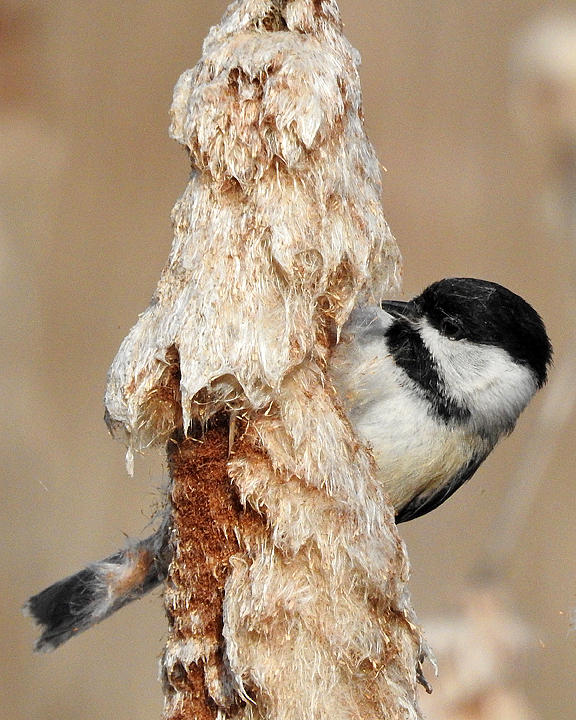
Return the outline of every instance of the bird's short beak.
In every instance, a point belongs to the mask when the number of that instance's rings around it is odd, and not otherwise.
[[[411,321],[417,320],[420,316],[419,310],[413,301],[384,300],[381,304],[382,309],[393,317],[405,319]]]

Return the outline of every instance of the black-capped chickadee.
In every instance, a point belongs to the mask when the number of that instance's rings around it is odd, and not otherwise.
[[[331,358],[330,373],[357,434],[371,445],[380,478],[395,509],[397,522],[408,521],[435,509],[471,477],[502,436],[509,433],[536,390],[545,383],[552,350],[541,318],[525,300],[498,284],[477,279],[453,278],[434,283],[410,302],[386,301],[381,306],[355,309]]]
[[[496,283],[468,278],[452,278],[435,283],[409,302],[386,301],[380,306],[357,307],[346,324],[330,358],[329,375],[357,433],[372,448],[381,481],[394,508],[397,523],[408,521],[435,509],[471,477],[502,436],[511,432],[521,412],[546,380],[552,349],[540,316],[525,300]],[[170,519],[166,518],[157,532],[51,586],[29,599],[24,609],[43,628],[35,650],[48,652],[162,582],[170,559],[169,543]]]

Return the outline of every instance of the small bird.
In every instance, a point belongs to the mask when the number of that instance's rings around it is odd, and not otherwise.
[[[434,283],[409,302],[384,301],[381,308],[370,306],[354,310],[329,361],[331,377],[357,434],[370,445],[378,467],[378,475],[395,510],[396,523],[408,521],[435,509],[471,477],[501,437],[512,431],[519,416],[537,390],[545,383],[553,350],[538,312],[519,296],[494,282],[468,278],[451,278]]]
[[[361,306],[354,310],[330,356],[328,374],[359,437],[371,447],[377,466],[377,475],[394,507],[396,523],[410,521],[438,507],[472,476],[503,435],[509,434],[534,393],[545,384],[553,350],[540,316],[524,299],[496,283],[472,278],[450,278],[434,283],[409,302],[388,300],[377,306]],[[170,518],[166,516],[158,530],[147,539],[131,542],[127,547],[30,597],[24,609],[43,629],[34,649],[48,652],[159,584],[165,578],[170,560]]]

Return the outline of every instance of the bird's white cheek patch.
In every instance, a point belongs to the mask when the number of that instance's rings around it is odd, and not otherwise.
[[[446,393],[459,404],[468,408],[471,414],[471,420],[476,426],[500,432],[511,428],[519,415],[526,406],[537,388],[534,373],[527,367],[513,361],[508,353],[501,348],[489,345],[483,345],[464,340],[451,340],[443,336],[425,320],[421,327],[421,336],[436,363],[439,376],[444,383]]]

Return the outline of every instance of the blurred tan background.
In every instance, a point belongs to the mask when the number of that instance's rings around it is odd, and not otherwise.
[[[141,534],[150,516],[165,474],[160,460],[139,459],[133,479],[125,474],[123,448],[109,438],[101,416],[106,371],[124,335],[147,304],[171,244],[170,209],[185,186],[189,166],[185,152],[166,136],[172,88],[180,72],[197,62],[205,33],[223,12],[226,3],[201,0],[98,2],[0,1],[0,266],[3,429],[1,439],[3,476],[0,512],[3,540],[0,606],[0,632],[3,640],[0,715],[1,720],[159,719],[162,695],[155,676],[166,628],[158,593],[129,608],[49,656],[31,655],[34,629],[18,608],[29,594],[117,548],[128,534]],[[385,168],[383,198],[386,215],[404,254],[405,293],[411,295],[433,280],[452,275],[478,276],[498,281],[526,297],[545,317],[559,360],[571,350],[573,261],[551,217],[548,189],[555,186],[545,153],[516,130],[510,107],[510,49],[519,32],[545,9],[574,11],[574,2],[438,0],[340,0],[348,37],[361,52],[367,130]],[[576,635],[569,633],[569,612],[576,605],[575,418],[570,416],[515,547],[506,581],[509,605],[532,631],[522,662],[502,666],[542,720],[574,717]],[[543,395],[524,413],[516,433],[504,443],[463,490],[436,512],[401,528],[413,565],[412,593],[421,620],[449,612],[468,585],[471,572],[483,558],[492,523],[522,454],[539,440],[533,435]]]

